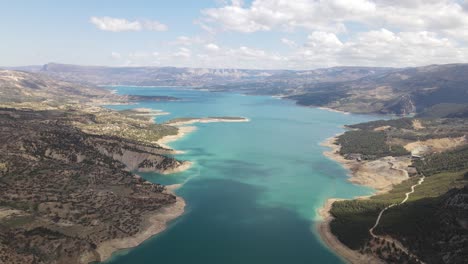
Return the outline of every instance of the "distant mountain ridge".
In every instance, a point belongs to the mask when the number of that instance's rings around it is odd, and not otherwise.
[[[109,90],[100,88],[95,86],[85,85],[58,80],[42,74],[18,71],[6,70],[0,70],[0,102],[12,103],[15,102],[37,102],[55,100],[65,103],[67,101],[76,101],[74,102],[96,99],[102,99],[108,97],[113,97]]]
[[[83,66],[63,64],[50,63],[43,66],[38,72],[46,74],[55,78],[71,81],[99,85],[129,85],[152,86],[199,86],[209,84],[235,82],[241,80],[248,80],[267,77],[277,72],[275,71],[252,70],[232,69],[216,69],[194,68],[158,67],[117,67],[95,66]]]
[[[295,100],[300,105],[325,107],[343,111],[358,113],[380,113],[385,114],[434,116],[433,108],[445,114],[439,117],[458,115],[461,108],[468,110],[468,64],[450,64],[403,68],[361,67],[337,67],[309,70],[264,70],[189,68],[163,67],[118,67],[88,66],[51,63],[41,66],[28,66],[14,68],[49,76],[55,79],[88,85],[124,85],[147,86],[185,86],[198,87],[215,91],[226,91],[250,94],[258,94],[280,96]]]
[[[313,82],[345,81],[353,80],[378,73],[385,72],[392,68],[364,67],[338,67],[310,70],[303,70],[299,71],[289,70],[266,70],[199,68],[155,67],[118,67],[96,66],[84,66],[67,64],[49,63],[42,66],[9,67],[5,69],[34,72],[48,75],[57,79],[81,83],[97,85],[130,85],[153,86],[201,86],[222,85],[234,83],[243,83],[266,82],[288,81],[295,84]]]
[[[468,64],[448,64],[446,65],[436,65],[396,70],[369,76],[353,81],[330,84],[319,84],[313,85],[289,97],[298,101],[299,104],[306,105],[322,106],[344,111],[362,113],[376,113],[405,115],[422,113],[433,107],[444,107],[446,112],[450,112],[456,108],[468,104]]]

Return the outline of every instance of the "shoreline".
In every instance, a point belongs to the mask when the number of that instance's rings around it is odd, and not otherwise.
[[[335,143],[339,136],[344,133],[340,133],[332,137],[331,137],[320,143],[320,145],[330,149],[323,151],[323,155],[339,164],[348,171],[349,178],[347,180],[355,184],[361,185],[373,188],[375,190],[371,195],[356,197],[352,199],[367,199],[374,195],[384,193],[389,191],[393,188],[394,182],[389,181],[383,177],[381,173],[373,175],[372,181],[369,181],[369,176],[359,172],[359,170],[371,162],[362,162],[355,160],[348,160],[339,153],[341,146]],[[371,255],[363,254],[357,251],[351,249],[339,241],[339,240],[331,231],[330,224],[333,219],[333,217],[330,212],[332,205],[335,201],[341,201],[346,199],[330,198],[325,201],[322,207],[318,208],[317,212],[321,219],[316,223],[315,227],[323,243],[345,261],[349,263],[354,263],[358,264],[363,263],[384,263],[383,261]],[[402,169],[394,168],[392,164],[388,169],[388,171],[402,171]],[[379,162],[383,164],[386,162],[385,157],[381,161],[377,160]],[[405,179],[402,177],[396,181],[402,182]],[[407,178],[409,176],[405,170],[406,176]],[[381,177],[374,177],[377,175]]]
[[[167,144],[178,140],[182,138],[188,134],[193,132],[197,130],[198,129],[194,126],[182,126],[178,127],[177,125],[178,131],[176,135],[171,135],[165,136],[161,138],[155,142],[163,148],[172,150],[173,154],[183,154],[184,152],[185,151],[175,150],[173,149],[169,146]],[[171,125],[174,126],[176,125]]]
[[[203,118],[194,118],[187,120],[176,121],[172,122],[170,121],[164,124],[171,126],[176,126],[176,127],[193,124],[198,123],[212,123],[233,122],[248,122],[251,120],[250,119],[243,117],[235,118],[231,118],[211,117],[207,117]]]
[[[138,246],[145,241],[167,229],[169,223],[179,217],[185,212],[186,202],[182,197],[175,195],[175,191],[184,184],[173,184],[165,186],[164,193],[173,194],[176,198],[175,203],[164,206],[156,211],[148,213],[143,216],[142,227],[141,231],[133,236],[122,238],[108,240],[104,241],[98,245],[96,251],[100,258],[100,262],[104,262],[110,259],[113,254],[121,250],[130,249]],[[196,130],[196,127],[192,126],[185,126],[181,127],[178,127],[178,134],[166,136],[156,141],[157,144],[166,149],[170,150],[171,154],[180,154],[184,151],[178,151],[171,148],[167,144],[175,141]],[[189,169],[194,163],[190,161],[182,161],[182,164],[176,168],[158,172],[161,174],[171,174],[181,172]],[[136,113],[150,110],[151,114],[156,113],[164,112],[160,110],[137,108]]]
[[[193,162],[189,161],[183,161],[181,165],[175,168],[171,169],[167,169],[159,173],[165,175],[177,173],[185,171],[191,168],[193,164]]]
[[[384,263],[384,262],[370,255],[365,255],[358,252],[349,248],[338,240],[338,239],[331,231],[330,226],[330,222],[334,219],[330,212],[332,205],[335,201],[341,201],[346,199],[331,198],[326,200],[323,206],[317,210],[317,211],[321,218],[315,225],[315,228],[321,239],[323,243],[339,257],[343,260],[348,263],[356,264],[367,263]]]
[[[169,222],[179,217],[184,213],[186,204],[185,200],[181,196],[176,196],[176,202],[170,205],[165,206],[154,212],[144,215],[142,231],[133,236],[122,238],[107,240],[98,245],[96,250],[100,257],[100,262],[104,262],[110,258],[112,254],[120,250],[133,248],[139,245],[146,240],[160,233],[166,229]],[[182,138],[188,134],[197,130],[197,127],[193,126],[186,126],[187,124],[221,122],[247,122],[251,120],[245,118],[234,119],[228,118],[224,119],[220,118],[199,118],[195,119],[167,124],[178,128],[178,134],[166,136],[156,141],[157,144],[164,148],[172,150],[172,154],[180,154],[185,152],[172,149],[168,144]],[[190,168],[193,164],[193,162],[187,161],[183,161],[183,163],[177,168],[161,172],[161,174],[170,174],[184,171]],[[166,186],[165,193],[174,194],[174,191],[181,187],[184,184],[175,184]]]
[[[339,136],[344,133],[340,133],[323,141],[320,145],[330,149],[323,152],[324,156],[338,163],[343,167],[348,170],[348,181],[355,184],[370,187],[376,191],[371,195],[373,195],[385,193],[393,189],[393,186],[400,183],[409,178],[408,172],[400,167],[405,165],[405,163],[409,166],[410,158],[397,158],[390,156],[384,157],[371,161],[359,161],[352,159],[347,159],[339,153],[341,147],[336,142]]]
[[[207,117],[205,118],[194,118],[187,120],[177,121],[165,123],[163,124],[170,126],[177,127],[178,131],[176,135],[171,135],[165,136],[155,142],[162,147],[167,149],[171,149],[173,152],[173,154],[182,154],[186,152],[172,149],[168,144],[175,141],[180,139],[193,132],[197,130],[198,128],[194,126],[186,126],[191,125],[198,123],[209,123],[232,122],[250,122],[250,119],[244,117],[234,118],[229,118]]]
[[[350,112],[348,112],[335,109],[327,107],[316,107],[316,108],[327,111],[332,112],[334,112],[348,115],[352,113]]]
[[[169,222],[179,217],[184,213],[186,204],[184,199],[179,196],[176,196],[176,202],[170,205],[161,208],[157,211],[153,213],[149,213],[144,216],[143,225],[144,226],[142,230],[134,236],[123,238],[107,240],[98,245],[96,250],[100,257],[100,262],[104,262],[110,258],[112,254],[120,250],[133,248],[139,245],[143,242],[167,229]],[[167,193],[171,193],[180,186],[171,186],[165,190]]]
[[[330,212],[332,205],[335,201],[341,201],[346,199],[330,198],[325,201],[322,207],[318,208],[317,212],[321,219],[315,223],[315,228],[323,243],[332,251],[343,260],[348,263],[358,264],[363,263],[383,263],[381,262],[376,262],[376,260],[373,256],[364,255],[356,251],[349,248],[340,241],[331,231],[330,224],[333,219],[333,217]],[[347,175],[349,176],[348,181],[352,182],[357,161],[348,160],[339,154],[340,146],[336,144],[338,137],[344,133],[339,133],[332,137],[328,138],[319,144],[330,149],[323,151],[324,156],[338,163],[348,171]]]

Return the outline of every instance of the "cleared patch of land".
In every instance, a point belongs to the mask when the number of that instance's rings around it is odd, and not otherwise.
[[[468,125],[465,120],[455,119],[420,119],[416,123],[410,118],[364,123],[351,126],[354,130],[329,140],[327,145],[333,149],[325,154],[338,161],[351,170],[350,181],[375,187],[380,193],[371,197],[333,202],[329,210],[330,216],[326,219],[329,224],[329,229],[322,227],[321,234],[331,247],[335,249],[352,263],[361,263],[355,259],[371,255],[385,262],[400,263],[463,263],[462,259],[468,255],[468,249],[463,245],[468,239],[467,225],[468,221],[468,187],[468,146],[465,141]],[[419,156],[411,158],[408,153],[424,144],[428,149]],[[379,224],[373,229],[374,237],[369,232],[383,209],[395,204],[382,214]],[[343,246],[355,250],[357,256],[343,250]],[[395,146],[399,149],[406,147],[406,152],[401,151],[395,152]],[[369,144],[368,135],[377,144]],[[392,152],[393,156],[379,156]],[[421,176],[426,176],[424,181],[420,182]],[[341,144],[348,147],[343,151]],[[329,238],[333,234],[337,240]]]

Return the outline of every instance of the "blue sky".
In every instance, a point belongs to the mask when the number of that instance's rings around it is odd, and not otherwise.
[[[400,0],[333,0],[325,1],[303,0],[290,1],[272,0],[233,1],[211,0],[184,1],[180,0],[162,1],[0,1],[1,65],[11,66],[41,64],[52,62],[93,65],[130,66],[173,66],[223,68],[270,68],[307,69],[343,65],[388,66],[413,66],[437,63],[468,62],[468,5],[466,1]]]

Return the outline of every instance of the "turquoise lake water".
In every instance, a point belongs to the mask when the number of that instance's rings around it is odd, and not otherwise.
[[[194,162],[194,166],[187,171],[173,175],[139,174],[152,182],[166,184],[185,183],[176,193],[186,199],[187,205],[184,215],[171,223],[168,229],[137,247],[114,254],[109,263],[172,263],[214,264],[231,263],[253,264],[298,263],[344,263],[336,255],[323,245],[314,228],[315,223],[319,218],[316,211],[322,206],[326,199],[334,197],[345,198],[369,194],[373,190],[347,182],[347,172],[338,164],[323,156],[324,148],[319,143],[343,130],[342,125],[374,120],[376,116],[348,115],[312,108],[296,106],[294,102],[265,96],[248,96],[226,93],[213,93],[186,89],[137,87],[111,87],[122,94],[175,96],[183,100],[171,102],[141,102],[135,105],[110,106],[115,109],[143,107],[163,110],[171,114],[157,117],[156,121],[160,122],[179,117],[240,116],[250,118],[250,123],[216,123],[194,124],[199,129],[180,140],[170,144],[174,149],[187,151],[176,158]]]

